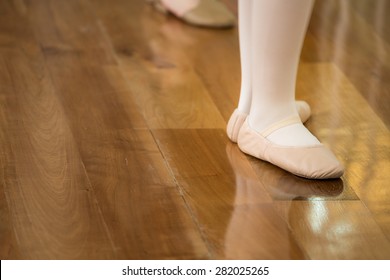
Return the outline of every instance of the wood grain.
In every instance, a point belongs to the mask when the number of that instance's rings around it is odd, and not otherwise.
[[[21,252],[20,258],[36,259],[57,258],[65,259],[102,258],[113,258],[113,244],[100,210],[96,203],[96,199],[87,177],[73,138],[61,107],[53,92],[53,88],[44,67],[37,58],[33,62],[18,52],[1,52],[1,68],[6,69],[1,76],[1,83],[9,90],[5,94],[5,121],[3,125],[5,156],[2,162],[4,191],[10,210],[9,222],[16,237],[16,249]],[[101,244],[97,248],[92,244]]]
[[[79,57],[80,59],[89,64],[95,64],[99,65],[106,64],[116,64],[116,61],[109,46],[109,42],[105,38],[101,31],[101,28],[91,9],[90,1],[81,1],[73,0],[67,1],[45,0],[27,1],[27,15],[29,19],[33,24],[33,31],[43,50],[47,53],[62,53]]]
[[[297,99],[304,99],[311,105],[312,115],[306,125],[325,145],[332,149],[347,169],[341,180],[312,181],[296,177],[270,164],[245,155],[226,136],[225,125],[237,103],[240,84],[238,29],[214,30],[188,26],[173,16],[161,14],[143,0],[69,0],[0,0],[0,259],[390,259],[390,195],[388,186],[390,162],[389,68],[388,3],[378,0],[317,0],[303,48],[296,89]],[[236,13],[236,0],[224,0],[228,7]]]
[[[117,249],[117,258],[141,258],[145,259],[176,258],[204,258],[208,253],[181,197],[149,130],[140,128],[136,129],[132,127],[133,120],[140,120],[139,111],[130,111],[123,105],[131,103],[131,94],[115,90],[115,84],[123,84],[121,75],[107,76],[101,67],[85,65],[81,61],[57,54],[46,55],[56,88],[61,94],[60,99],[63,104],[79,146],[80,153],[92,185],[96,189],[98,200]],[[85,104],[89,104],[90,110],[86,110]],[[61,69],[55,66],[62,64]],[[128,102],[122,102],[122,98]]]
[[[107,3],[103,0],[102,6],[97,8],[97,13],[102,19],[103,25],[111,40],[120,65],[124,75],[131,78],[129,85],[133,92],[142,93],[134,96],[150,128],[225,128],[225,123],[193,65],[193,60],[190,54],[196,52],[196,40],[192,36],[201,33],[196,29],[183,26],[178,21],[166,22],[159,22],[160,25],[156,25],[156,18],[161,20],[155,10],[151,10],[149,6],[140,6],[135,14],[132,3],[125,0],[121,0],[105,9]],[[123,36],[124,32],[134,29],[134,21],[139,21],[137,26],[142,32],[134,31],[131,36]],[[111,18],[116,18],[115,22]]]

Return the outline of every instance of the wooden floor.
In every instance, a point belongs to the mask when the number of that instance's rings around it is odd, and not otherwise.
[[[317,0],[303,49],[297,86],[297,98],[306,100],[311,105],[313,114],[307,125],[320,140],[332,149],[346,167],[346,172],[340,181],[313,181],[301,179],[269,164],[244,155],[228,139],[224,130],[228,119],[238,100],[240,74],[237,29],[212,30],[189,27],[171,16],[160,14],[142,0],[0,0],[0,259],[390,259],[390,16],[390,2],[385,0]],[[225,0],[230,8],[236,11],[235,0]]]

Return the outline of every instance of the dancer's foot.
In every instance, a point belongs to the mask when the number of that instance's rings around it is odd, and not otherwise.
[[[227,134],[229,138],[232,142],[236,143],[239,131],[244,122],[247,117],[248,114],[244,112],[241,112],[237,109],[235,109],[230,118],[227,125]],[[311,110],[310,107],[307,102],[303,101],[296,101],[295,103],[297,111],[302,122],[303,123],[305,123],[309,118],[311,114]]]
[[[249,118],[246,119],[239,132],[238,137],[238,147],[245,153],[255,157],[269,162],[277,166],[298,176],[313,179],[331,179],[341,177],[344,172],[344,169],[332,152],[317,140],[303,125],[298,116],[292,116],[291,118],[285,119],[274,124],[261,132],[256,131],[249,125]]]
[[[179,0],[147,0],[153,3],[158,10],[164,12],[169,12],[185,22],[191,25],[214,28],[225,28],[234,26],[236,21],[235,17],[221,2],[214,0],[185,0],[187,1]]]

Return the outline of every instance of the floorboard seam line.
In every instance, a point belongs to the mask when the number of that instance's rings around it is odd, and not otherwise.
[[[207,238],[201,229],[200,223],[194,214],[189,204],[185,198],[184,193],[184,191],[180,185],[165,155],[161,149],[161,148],[153,132],[153,130],[150,130],[150,134],[151,133],[155,143],[158,148],[166,166],[168,170],[168,171],[171,175],[175,185],[183,201],[186,208],[200,235],[207,248],[209,257],[209,259],[212,259],[212,252],[210,244],[207,239]]]

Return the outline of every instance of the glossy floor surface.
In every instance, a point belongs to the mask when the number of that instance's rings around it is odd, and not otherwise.
[[[237,104],[240,79],[237,29],[213,30],[190,27],[173,17],[161,14],[142,0],[0,0],[0,259],[390,259],[390,4],[387,0],[324,0],[316,2],[302,54],[297,85],[297,98],[305,100],[312,106],[312,116],[306,125],[320,140],[332,149],[346,167],[346,174],[338,181],[312,181],[299,178],[269,164],[244,155],[225,135],[226,122]],[[236,12],[236,1],[227,0],[229,7]]]

